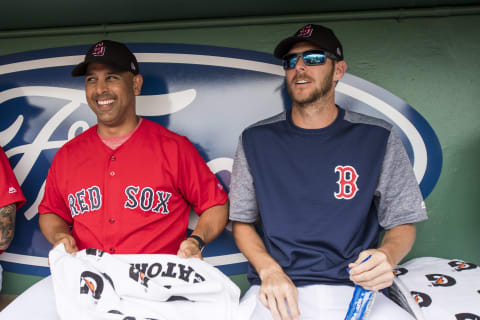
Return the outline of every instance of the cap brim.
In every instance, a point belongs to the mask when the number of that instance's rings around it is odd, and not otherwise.
[[[80,76],[84,76],[86,73],[87,65],[85,62],[81,62],[72,70],[71,75],[74,77]]]
[[[274,56],[280,59],[284,59],[283,58],[290,50],[296,43],[303,42],[308,42],[312,43],[318,47],[318,49],[325,50],[331,52],[329,51],[331,50],[326,50],[321,44],[317,42],[312,39],[298,37],[292,36],[281,41],[277,46],[274,51]],[[338,55],[332,52],[330,53],[334,54],[335,56],[339,56]]]
[[[280,59],[282,59],[289,51],[292,46],[297,43],[306,40],[295,37],[290,37],[281,41],[276,47],[274,51],[274,56]]]
[[[103,59],[90,59],[90,61],[86,62],[85,61],[80,63],[72,70],[71,75],[74,77],[81,76],[85,76],[87,71],[88,64],[92,63],[96,63],[103,64],[109,66],[118,71],[125,72],[131,72],[134,74],[139,74],[137,73],[139,72],[135,73],[130,70],[121,67],[112,61],[106,61]]]

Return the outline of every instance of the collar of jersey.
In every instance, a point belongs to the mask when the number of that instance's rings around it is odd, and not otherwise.
[[[341,108],[337,104],[338,112],[336,119],[328,126],[324,128],[316,129],[307,129],[296,126],[293,122],[291,114],[291,109],[286,111],[286,118],[289,128],[294,131],[301,134],[310,135],[330,135],[334,133],[339,126],[339,124],[344,118],[345,110]]]

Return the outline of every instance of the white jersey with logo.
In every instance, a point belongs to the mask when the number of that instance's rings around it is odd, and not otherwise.
[[[65,320],[120,319],[138,320],[143,319],[155,320],[184,319],[232,320],[249,319],[248,310],[239,307],[240,290],[231,280],[216,268],[201,260],[194,258],[184,259],[174,255],[112,255],[96,249],[85,249],[73,255],[66,253],[62,244],[50,251],[49,258],[57,307],[60,318]]]

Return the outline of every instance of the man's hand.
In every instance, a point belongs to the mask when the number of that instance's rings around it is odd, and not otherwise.
[[[197,258],[202,259],[201,251],[199,249],[198,243],[195,239],[191,238],[187,238],[181,243],[178,251],[177,254],[180,258],[188,258],[193,257]]]
[[[257,271],[261,280],[261,284],[259,292],[259,298],[263,305],[270,310],[274,320],[288,320],[292,319],[297,320],[300,314],[298,306],[298,291],[291,279],[286,275],[282,268],[268,253],[262,240],[257,233],[253,224],[234,221],[233,226],[233,232],[235,241],[238,247],[241,251],[254,267]]]
[[[259,292],[259,299],[271,312],[274,320],[288,320],[293,319],[295,320],[299,318],[298,301],[298,291],[291,279],[280,269],[276,267],[265,269],[260,272],[260,277],[262,281]],[[289,313],[290,311],[291,319]]]
[[[203,240],[204,244],[207,244],[214,240],[224,229],[228,221],[228,199],[224,204],[211,207],[203,211],[194,230],[193,229],[192,235],[197,235]],[[197,257],[195,258],[203,259],[199,247],[199,243],[193,238],[186,238],[180,245],[177,255],[182,258]]]
[[[391,286],[393,282],[393,268],[407,255],[414,243],[416,231],[414,224],[407,224],[394,227],[386,231],[381,244],[380,248],[362,251],[356,261],[349,265],[350,271],[350,280],[368,290],[379,290]],[[370,254],[371,258],[362,263]]]
[[[69,253],[74,253],[78,251],[78,248],[75,240],[71,234],[70,227],[64,219],[57,215],[53,213],[48,213],[44,214],[40,214],[39,218],[39,222],[40,228],[42,232],[45,237],[53,246],[54,249],[58,244],[63,243],[65,247],[65,250]]]
[[[78,250],[75,239],[70,234],[64,233],[57,233],[55,236],[55,243],[53,244],[53,248],[62,243],[63,243],[65,248],[66,252],[71,253],[76,253]]]
[[[395,266],[386,252],[381,249],[370,249],[361,252],[355,262],[349,264],[350,272],[350,280],[367,290],[377,291],[388,287],[392,285],[394,276],[393,271],[393,267]],[[368,260],[364,261],[370,254],[371,256]]]

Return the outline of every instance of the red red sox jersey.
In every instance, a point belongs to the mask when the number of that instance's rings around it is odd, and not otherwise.
[[[21,207],[26,201],[15,176],[12,170],[9,162],[2,148],[0,146],[0,208],[4,207],[10,204],[15,203],[17,204],[17,209]]]
[[[227,195],[222,185],[210,170],[193,145],[186,137],[180,136],[153,122],[143,119],[138,128],[129,139],[113,151],[102,142],[97,132],[96,125],[65,144],[55,155],[47,177],[44,197],[39,207],[39,214],[54,213],[61,217],[72,226],[72,234],[80,251],[85,248],[96,248],[107,252],[127,254],[140,253],[159,253],[176,254],[180,244],[185,238],[188,224],[188,217],[191,206],[199,215],[209,207],[226,203]]]
[[[2,148],[0,146],[0,208],[4,207],[11,204],[16,203],[17,209],[21,207],[26,201],[15,176],[12,170],[9,162]],[[4,251],[0,250],[0,254]]]

